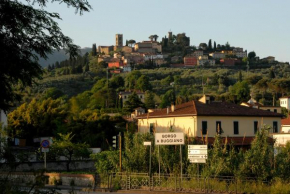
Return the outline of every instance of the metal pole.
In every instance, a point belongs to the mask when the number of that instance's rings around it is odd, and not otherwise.
[[[181,181],[182,179],[182,149],[180,144],[180,155],[181,169]]]
[[[44,168],[46,171],[46,152],[44,152]]]
[[[151,177],[151,144],[150,146],[150,157],[149,170],[149,177]]]
[[[121,144],[122,146],[121,141],[121,132],[119,132],[119,151],[120,155],[119,153],[120,167],[120,172],[122,172],[122,151]]]
[[[158,153],[159,167],[159,181],[160,179],[160,145],[158,145]]]

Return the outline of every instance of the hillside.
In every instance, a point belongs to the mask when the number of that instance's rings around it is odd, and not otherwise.
[[[48,55],[48,59],[46,60],[42,58],[40,58],[39,62],[42,67],[46,67],[50,64],[52,64],[58,61],[63,61],[69,58],[69,56],[65,54],[65,51],[63,50],[59,50],[61,51],[56,51],[51,54]],[[82,57],[86,52],[90,52],[91,50],[92,49],[87,47],[85,48],[80,49]]]

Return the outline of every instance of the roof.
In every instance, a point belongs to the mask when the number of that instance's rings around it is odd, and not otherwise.
[[[290,125],[290,117],[288,116],[287,118],[283,119],[281,119],[281,125]]]
[[[251,107],[241,106],[236,104],[224,102],[211,102],[208,104],[203,103],[198,101],[191,101],[176,106],[174,111],[173,113],[169,107],[169,112],[167,115],[167,108],[162,109],[151,113],[147,113],[139,116],[139,118],[148,118],[146,117],[152,118],[156,117],[160,118],[165,117],[169,117],[192,116],[236,116],[259,117],[282,117],[283,115],[281,114],[268,111],[264,110],[249,108]]]
[[[282,96],[284,97],[280,97],[279,99],[286,98],[290,98],[290,96]]]

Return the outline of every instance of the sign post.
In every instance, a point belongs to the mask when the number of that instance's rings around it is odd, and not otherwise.
[[[44,169],[46,169],[46,152],[50,151],[49,150],[50,143],[49,140],[45,139],[41,141],[41,148],[43,153],[44,151]]]
[[[151,142],[144,142],[144,144],[143,142],[144,146],[150,146],[150,154],[149,167],[149,178],[151,175]]]
[[[155,145],[180,145],[180,154],[181,176],[181,180],[182,178],[182,150],[181,145],[184,145],[184,133],[180,132],[169,132],[167,133],[155,133]],[[159,176],[160,174],[160,169],[159,171]]]

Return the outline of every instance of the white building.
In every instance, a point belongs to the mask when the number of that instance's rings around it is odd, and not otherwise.
[[[279,98],[280,102],[280,106],[283,107],[284,107],[289,110],[290,106],[290,102],[289,101],[290,97],[288,96],[283,97]]]

